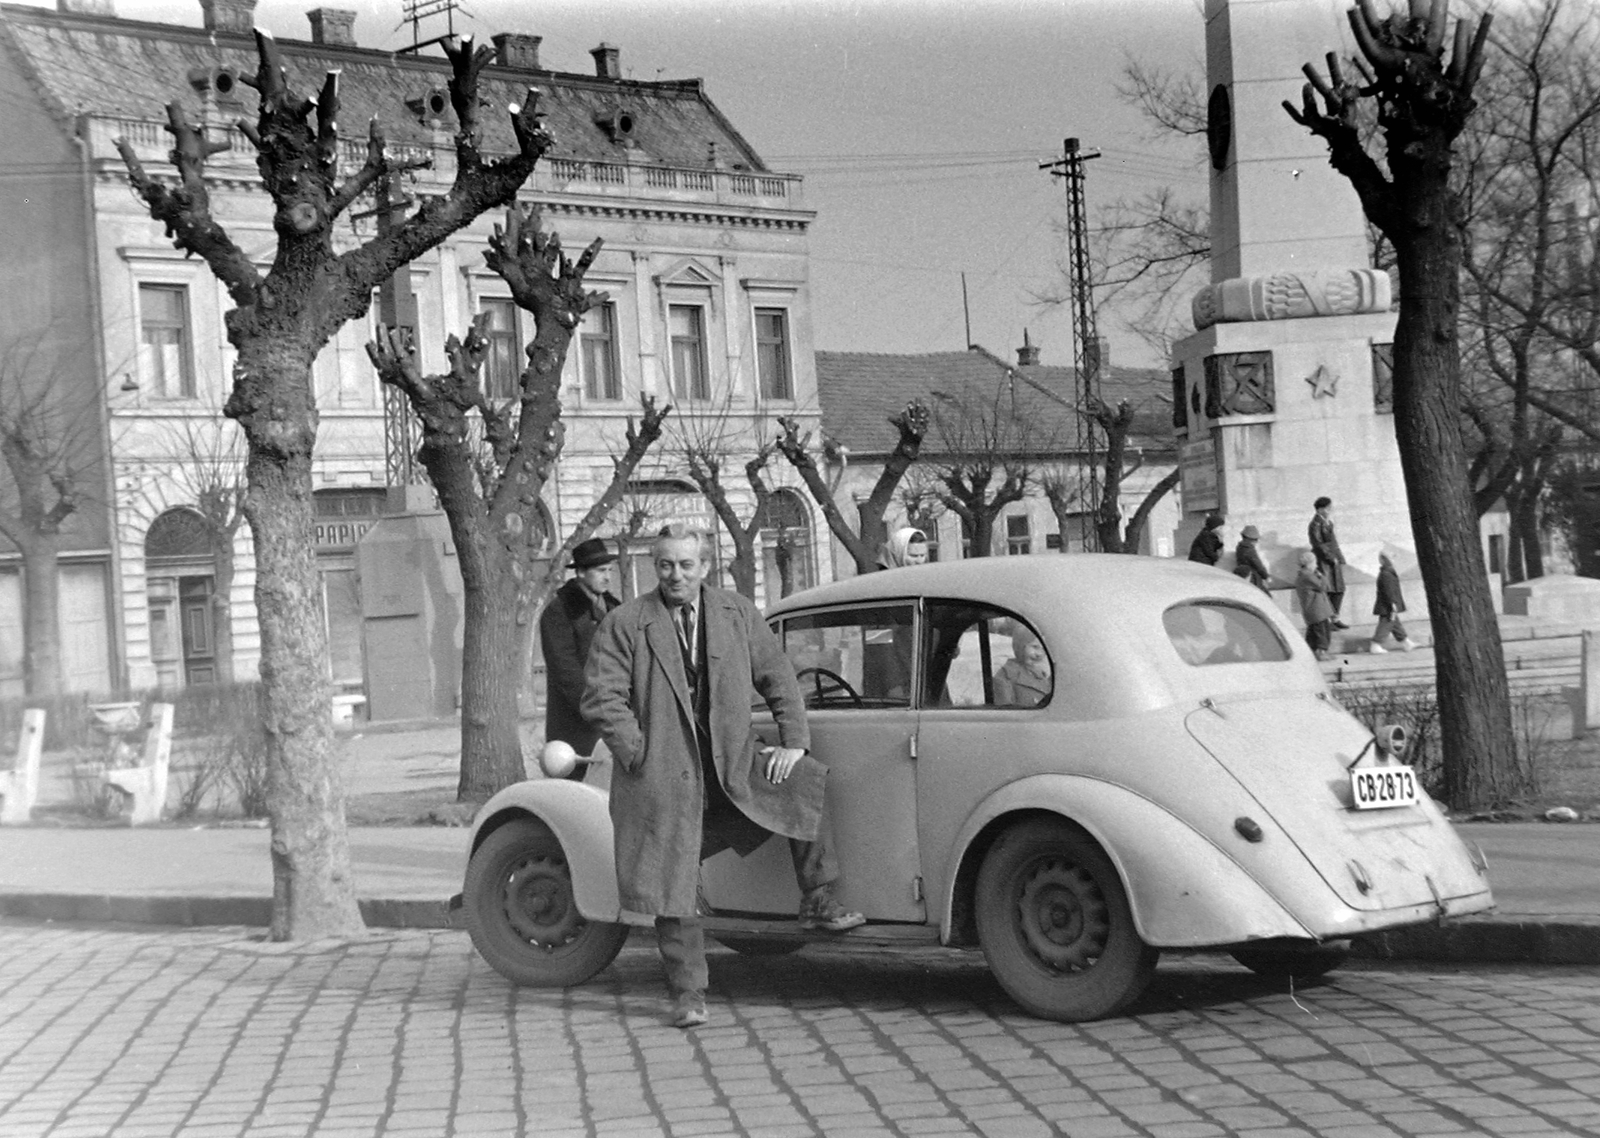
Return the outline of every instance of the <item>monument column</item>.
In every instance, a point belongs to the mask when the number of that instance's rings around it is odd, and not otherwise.
[[[1387,275],[1370,268],[1365,222],[1354,188],[1329,165],[1323,144],[1290,120],[1281,102],[1300,102],[1304,61],[1320,61],[1331,47],[1347,58],[1354,47],[1343,4],[1323,0],[1207,0],[1208,138],[1211,162],[1212,283],[1193,299],[1195,331],[1172,350],[1174,422],[1182,456],[1184,517],[1176,546],[1184,551],[1208,512],[1224,512],[1230,549],[1243,525],[1254,524],[1261,533],[1260,550],[1276,576],[1292,580],[1317,497],[1331,497],[1338,535],[1349,566],[1341,617],[1356,629],[1370,626],[1378,552],[1389,551],[1402,575],[1409,612],[1420,613],[1426,603],[1417,572],[1389,397],[1388,369],[1395,322]],[[1289,607],[1293,595],[1279,593],[1279,603]]]

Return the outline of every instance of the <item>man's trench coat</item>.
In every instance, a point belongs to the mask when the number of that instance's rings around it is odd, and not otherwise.
[[[671,610],[654,589],[611,612],[596,631],[586,668],[582,714],[601,732],[615,763],[610,794],[620,901],[627,910],[664,916],[691,917],[696,911],[704,800],[687,679]],[[767,781],[751,714],[753,693],[759,693],[775,717],[782,746],[809,748],[803,698],[792,667],[753,603],[735,593],[703,586],[700,601],[710,688],[710,731],[715,765],[728,797],[755,826],[735,848],[744,855],[766,840],[764,831],[814,841],[820,824],[826,768],[806,755],[781,785]]]

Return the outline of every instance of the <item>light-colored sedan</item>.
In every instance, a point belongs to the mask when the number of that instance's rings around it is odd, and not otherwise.
[[[869,925],[829,941],[864,945],[934,943],[981,948],[998,982],[1032,1014],[1075,1021],[1116,1013],[1143,991],[1162,949],[1222,949],[1261,974],[1310,979],[1342,963],[1352,935],[1482,911],[1493,906],[1483,857],[1465,847],[1404,762],[1402,732],[1369,730],[1337,705],[1300,634],[1263,594],[1232,575],[1188,562],[1123,556],[1053,554],[963,561],[880,572],[793,595],[768,613],[806,693],[814,754],[829,766],[828,795],[841,867],[841,901],[869,916]],[[612,960],[629,925],[650,920],[619,908],[604,787],[559,780],[528,780],[495,796],[476,819],[463,903],[475,944],[491,965],[520,984],[582,983]],[[745,859],[723,852],[703,865],[708,931],[741,952],[783,952],[806,943],[794,919],[798,898],[786,842],[776,838]]]

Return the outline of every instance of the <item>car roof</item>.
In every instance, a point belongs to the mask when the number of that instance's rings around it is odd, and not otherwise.
[[[886,570],[816,587],[787,597],[767,610],[769,620],[813,608],[923,597],[991,604],[1020,616],[1041,634],[1058,667],[1069,671],[1074,715],[1112,715],[1246,692],[1326,691],[1322,674],[1297,628],[1265,592],[1227,571],[1181,559],[1128,555],[1047,553],[971,559]],[[1264,615],[1291,651],[1289,661],[1198,667],[1181,660],[1163,624],[1162,614],[1175,604],[1210,600],[1246,607]]]

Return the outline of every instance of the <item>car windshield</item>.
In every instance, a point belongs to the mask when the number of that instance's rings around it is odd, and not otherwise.
[[[1193,601],[1173,606],[1163,613],[1163,623],[1171,643],[1186,663],[1197,666],[1238,663],[1283,661],[1290,658],[1290,649],[1264,615],[1243,606],[1216,601]]]

